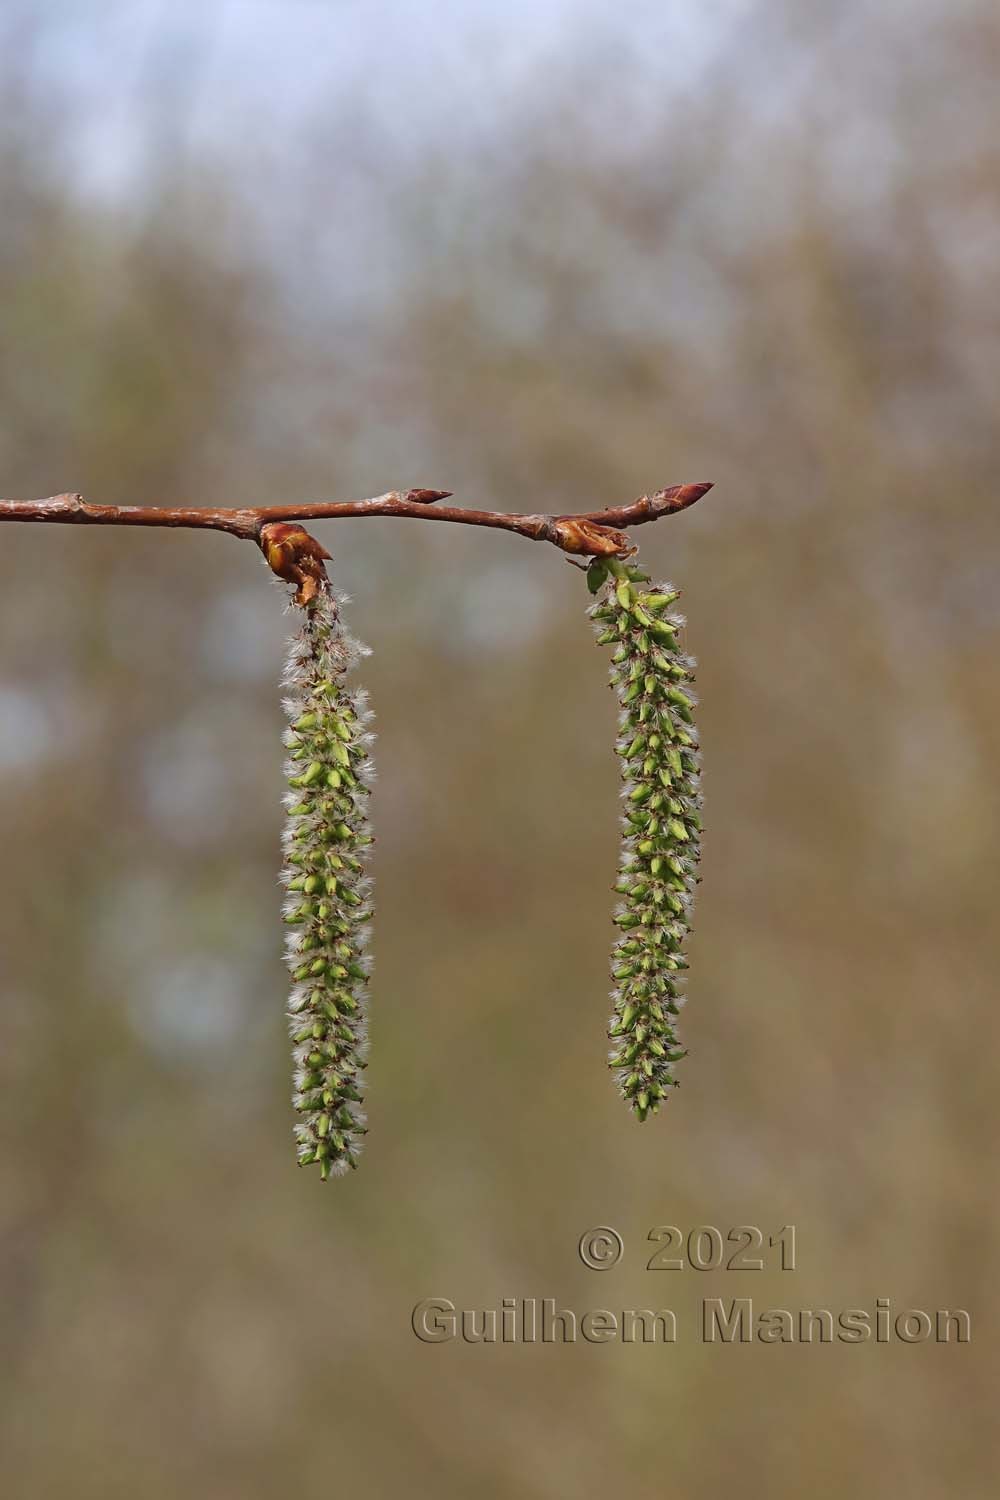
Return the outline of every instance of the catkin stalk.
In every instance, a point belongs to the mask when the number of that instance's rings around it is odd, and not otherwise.
[[[343,630],[336,598],[325,584],[303,607],[303,627],[290,643],[284,681],[289,692],[284,704],[290,723],[283,739],[288,750],[283,882],[287,895],[283,910],[289,929],[286,958],[292,979],[288,1013],[294,1049],[294,1106],[300,1118],[295,1126],[299,1164],[316,1163],[323,1180],[355,1166],[365,1130],[360,1076],[367,1048],[368,932],[371,882],[366,870],[367,847],[372,843],[367,811],[371,772],[366,694],[346,686],[347,673],[362,650]]]
[[[588,570],[590,589],[600,595],[590,612],[598,631],[598,643],[612,648],[611,681],[621,705],[616,749],[623,767],[623,839],[615,890],[623,897],[614,917],[621,934],[612,951],[613,1007],[608,1034],[614,1045],[608,1057],[622,1094],[640,1120],[657,1111],[675,1082],[674,1065],[684,1054],[676,1032],[676,1019],[683,1004],[682,976],[688,965],[682,948],[689,930],[701,838],[699,752],[694,722],[693,659],[682,652],[679,636],[685,620],[669,609],[678,596],[669,584],[652,584],[645,572],[614,559],[595,561]]]

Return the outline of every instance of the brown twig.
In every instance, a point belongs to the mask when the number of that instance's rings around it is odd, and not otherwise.
[[[672,486],[624,506],[573,515],[518,514],[436,506],[433,502],[450,497],[451,491],[421,489],[394,491],[369,499],[343,502],[312,502],[266,507],[201,508],[92,505],[80,495],[68,493],[35,501],[0,500],[0,520],[148,526],[218,530],[257,542],[262,526],[277,522],[386,516],[418,518],[505,529],[532,539],[550,541],[567,551],[600,555],[608,550],[600,532],[643,524],[691,506],[713,486],[707,483]]]
[[[357,501],[303,503],[268,507],[199,508],[96,505],[86,502],[81,495],[69,493],[34,501],[0,500],[0,521],[48,522],[211,529],[256,542],[271,562],[271,553],[281,558],[280,567],[289,567],[288,546],[280,554],[266,544],[265,529],[284,523],[380,516],[433,520],[507,530],[533,540],[550,542],[567,553],[589,556],[625,556],[633,549],[622,529],[643,524],[690,507],[712,487],[710,483],[675,485],[625,505],[594,512],[562,515],[504,513],[436,505],[452,492],[415,488]],[[309,538],[301,526],[295,527],[298,538]]]

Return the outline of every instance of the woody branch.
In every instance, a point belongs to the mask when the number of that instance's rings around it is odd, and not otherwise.
[[[641,497],[627,505],[576,514],[519,514],[438,505],[452,492],[418,488],[389,492],[369,499],[341,502],[312,502],[266,507],[178,507],[101,505],[88,503],[80,494],[68,493],[40,500],[0,500],[0,521],[117,525],[215,530],[258,543],[276,574],[301,584],[300,571],[316,574],[326,553],[301,525],[302,521],[374,517],[398,517],[446,522],[506,530],[532,540],[549,542],[567,553],[586,556],[626,556],[633,550],[624,530],[689,508],[712,487],[710,483],[680,484]]]

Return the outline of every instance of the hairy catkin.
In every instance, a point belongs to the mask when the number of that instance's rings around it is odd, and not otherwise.
[[[589,586],[600,595],[590,612],[598,629],[598,643],[612,647],[611,681],[621,704],[616,752],[621,759],[624,788],[623,838],[616,890],[623,897],[614,919],[621,932],[612,953],[613,1006],[608,1035],[614,1044],[609,1058],[622,1094],[641,1121],[657,1110],[675,1084],[674,1065],[684,1054],[676,1034],[676,1020],[683,1002],[681,975],[688,965],[681,948],[689,930],[701,835],[698,737],[694,724],[693,659],[682,652],[679,639],[684,618],[668,611],[679,595],[667,584],[653,584],[641,569],[616,560],[595,562],[589,570]]]
[[[355,1166],[365,1130],[359,1072],[365,1067],[368,960],[367,954],[371,883],[366,871],[366,854],[372,839],[366,810],[372,771],[365,693],[345,687],[347,673],[363,649],[343,632],[336,597],[324,586],[304,608],[304,624],[290,643],[285,676],[289,725],[284,738],[288,751],[283,883],[287,893],[283,918],[290,927],[286,958],[293,979],[288,1008],[294,1051],[294,1106],[300,1117],[295,1127],[299,1164],[316,1163],[323,1179]]]

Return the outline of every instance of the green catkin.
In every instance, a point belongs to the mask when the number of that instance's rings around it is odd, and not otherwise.
[[[287,1012],[294,1049],[294,1106],[300,1118],[295,1126],[299,1165],[316,1164],[323,1180],[355,1167],[365,1129],[360,1080],[367,1048],[367,948],[371,884],[365,868],[371,836],[366,809],[372,772],[365,693],[345,687],[346,676],[362,649],[342,631],[337,598],[324,586],[303,609],[305,623],[290,643],[284,681],[289,693],[284,705],[290,721],[283,740],[288,752],[283,884],[288,894],[282,911],[289,928],[286,958],[293,980]]]
[[[622,848],[615,889],[623,899],[614,916],[621,934],[613,949],[611,969],[615,984],[609,1034],[613,1046],[608,1058],[623,1096],[641,1121],[657,1111],[675,1084],[673,1066],[684,1054],[676,1034],[676,1018],[684,1002],[680,975],[688,966],[681,950],[688,932],[700,849],[701,809],[698,739],[694,724],[693,659],[681,651],[679,641],[683,618],[668,611],[679,595],[668,585],[653,585],[644,571],[615,559],[594,559],[588,570],[588,587],[599,597],[590,611],[601,644],[612,647],[611,680],[621,703],[617,749],[622,765],[624,807]]]

